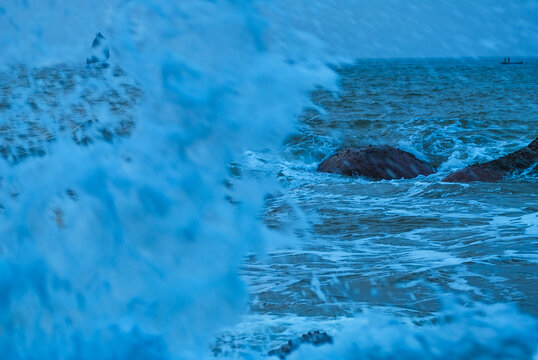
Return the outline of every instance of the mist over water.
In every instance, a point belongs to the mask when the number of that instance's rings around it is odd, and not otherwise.
[[[439,183],[447,172],[515,150],[536,138],[537,60],[526,57],[524,68],[504,69],[496,59],[420,60],[353,60],[356,55],[335,39],[365,27],[346,24],[340,29],[322,34],[345,4],[313,5],[311,19],[328,18],[314,29],[300,20],[289,3],[208,1],[171,2],[154,0],[77,4],[10,2],[0,5],[1,45],[0,66],[0,359],[143,359],[266,358],[267,351],[307,331],[322,330],[334,336],[334,345],[303,346],[289,358],[531,358],[536,352],[536,255],[538,199],[536,169],[495,184],[451,185]],[[440,171],[428,178],[375,182],[314,173],[317,163],[342,146],[358,146],[388,142],[433,163]],[[84,65],[96,31],[104,33],[112,55],[107,68]],[[496,45],[508,49],[518,42],[499,36]],[[522,41],[532,40],[535,25],[528,25]],[[534,9],[527,3],[513,10],[518,14]],[[384,4],[385,14],[400,7]],[[529,41],[527,55],[538,49]],[[373,28],[384,24],[371,20]]]
[[[314,84],[332,80],[331,71],[316,59],[297,59],[283,47],[276,53],[264,46],[264,22],[250,4],[233,4],[225,2],[190,2],[179,4],[156,2],[123,2],[110,8],[112,13],[103,32],[109,37],[113,58],[111,67],[89,74],[82,64],[87,54],[79,53],[78,63],[67,63],[64,69],[36,68],[25,59],[37,37],[29,41],[27,48],[8,47],[7,62],[24,61],[12,82],[8,71],[3,86],[5,132],[14,149],[30,122],[51,134],[26,148],[38,148],[38,155],[22,160],[9,155],[2,163],[2,304],[2,353],[8,358],[133,358],[199,357],[207,352],[205,346],[220,325],[230,323],[245,306],[246,292],[236,270],[246,249],[259,247],[264,229],[254,214],[259,210],[264,195],[263,186],[246,179],[234,185],[236,206],[226,199],[229,161],[246,149],[271,149],[291,129]],[[144,99],[140,107],[128,102],[119,106],[133,117],[135,128],[126,140],[113,131],[119,116],[115,116],[109,87],[115,88],[120,97],[127,88],[115,75],[115,66],[121,66]],[[71,123],[87,124],[88,129],[109,129],[110,139],[96,131],[87,143],[77,147]],[[37,8],[28,3],[6,21],[19,28]],[[60,88],[45,98],[56,102],[47,104],[38,95],[53,85]],[[92,39],[80,38],[81,43],[90,44]],[[69,101],[79,96],[77,104]]]

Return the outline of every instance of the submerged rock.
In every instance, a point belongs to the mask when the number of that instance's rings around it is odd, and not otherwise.
[[[414,155],[391,146],[385,145],[375,146],[371,145],[363,149],[346,149],[339,152],[322,162],[318,167],[317,171],[322,172],[335,173],[350,176],[363,176],[374,180],[406,179],[414,178],[420,175],[429,175],[434,172],[434,168],[429,164],[416,158]]]
[[[274,349],[268,352],[268,356],[276,356],[281,359],[285,359],[285,357],[298,348],[302,344],[308,343],[316,346],[321,345],[327,343],[332,344],[333,340],[331,336],[324,332],[318,331],[311,331],[294,340],[289,340],[287,343],[276,349]]]
[[[537,138],[527,146],[521,149],[497,159],[485,163],[472,165],[450,174],[441,181],[445,182],[449,182],[494,181],[498,181],[502,179],[506,176],[516,171],[527,169],[538,162],[538,138]]]

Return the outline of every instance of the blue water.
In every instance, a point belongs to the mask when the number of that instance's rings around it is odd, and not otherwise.
[[[531,357],[536,332],[538,268],[535,249],[537,240],[538,174],[536,166],[496,183],[449,184],[440,181],[448,174],[467,165],[491,160],[525,146],[535,139],[538,127],[536,94],[538,90],[538,61],[527,57],[524,66],[507,68],[494,58],[475,59],[420,59],[358,60],[352,64],[336,67],[340,86],[338,92],[316,89],[311,95],[318,107],[305,110],[299,130],[288,136],[278,157],[251,155],[267,162],[286,190],[269,198],[265,221],[272,228],[297,235],[298,241],[287,250],[280,248],[270,250],[265,258],[250,257],[241,271],[251,288],[251,335],[264,345],[270,339],[275,345],[302,333],[319,328],[336,334],[334,349],[329,345],[318,354],[316,349],[296,357],[344,358],[356,356],[368,358],[460,358]],[[417,179],[374,182],[368,180],[314,172],[319,162],[342,147],[363,147],[369,144],[389,144],[404,149],[433,164],[438,173]],[[528,335],[529,348],[524,350],[515,344]],[[502,323],[516,332],[496,328]],[[341,331],[346,339],[338,342]]]
[[[289,358],[532,358],[537,356],[538,175],[535,168],[491,184],[446,184],[439,182],[446,174],[469,164],[490,160],[526,145],[538,135],[538,60],[523,57],[524,65],[502,66],[497,58],[358,60],[342,57],[315,36],[300,30],[288,7],[268,3],[129,1],[89,6],[72,4],[9,2],[0,7],[1,42],[0,73],[0,359],[152,359],[267,358],[266,352],[309,330],[323,330],[334,337],[333,345],[303,346]],[[386,143],[411,152],[438,168],[436,175],[414,179],[377,182],[314,172],[318,163],[341,147]],[[108,68],[85,67],[91,41],[98,30],[105,34],[112,58]]]

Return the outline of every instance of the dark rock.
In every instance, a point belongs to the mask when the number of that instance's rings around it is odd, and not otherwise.
[[[107,62],[110,56],[109,48],[106,45],[106,39],[99,31],[92,43],[92,54],[86,61],[87,65],[93,65],[100,68],[106,68],[109,66]]]
[[[327,343],[332,344],[333,340],[331,336],[324,332],[318,331],[311,331],[294,340],[289,340],[287,343],[276,349],[274,349],[268,352],[268,356],[276,356],[283,359],[293,351],[297,349],[302,344],[309,343],[318,346]]]
[[[420,175],[429,175],[434,172],[434,168],[429,164],[416,158],[414,155],[391,146],[386,145],[374,146],[371,145],[363,149],[346,149],[341,151],[322,162],[318,167],[317,171],[322,172],[335,173],[350,176],[363,176],[374,180],[406,179],[414,178]]]
[[[480,164],[475,164],[464,168],[449,175],[442,180],[444,182],[461,182],[482,181],[486,182],[497,181],[516,171],[529,168],[538,162],[538,138],[537,138],[527,146],[514,152],[492,161]]]

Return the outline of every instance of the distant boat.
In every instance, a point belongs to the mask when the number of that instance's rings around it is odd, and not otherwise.
[[[516,62],[504,61],[500,63],[504,65],[519,64],[523,64],[523,62],[522,61]]]

